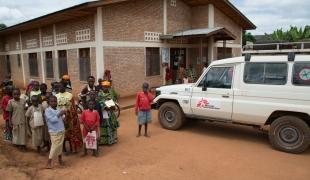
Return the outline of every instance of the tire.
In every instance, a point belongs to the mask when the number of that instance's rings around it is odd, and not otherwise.
[[[310,129],[306,122],[299,118],[294,116],[283,116],[277,119],[271,124],[269,134],[269,139],[271,144],[274,148],[285,152],[298,154],[303,152],[309,147],[310,141]]]
[[[171,102],[167,102],[162,105],[161,105],[159,109],[158,118],[162,127],[166,129],[173,130],[177,130],[181,128],[185,121],[185,116],[181,108],[175,103]]]

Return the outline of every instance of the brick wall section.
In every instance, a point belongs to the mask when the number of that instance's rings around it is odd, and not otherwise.
[[[24,54],[24,58],[25,64],[24,63],[25,67],[25,70],[26,82],[29,82],[30,79],[32,79],[36,80],[40,82],[42,82],[43,78],[42,80],[42,70],[41,59],[41,55],[39,54],[42,54],[38,52],[37,54],[38,68],[39,76],[37,77],[30,76],[29,65],[29,60],[28,62],[29,56],[28,54]]]
[[[14,84],[18,87],[23,87],[24,83],[23,85],[23,78],[22,67],[22,63],[20,63],[20,68],[18,65],[18,60],[17,56],[19,55],[13,54],[15,55],[10,55],[11,70],[12,74],[11,72],[11,77],[14,81]]]
[[[151,87],[154,87],[162,85],[162,69],[161,71],[161,75],[152,77],[146,77],[145,72],[145,59],[144,48],[104,48],[105,68],[111,70],[113,81],[113,85],[115,89],[122,97],[132,95],[141,90],[141,85],[142,87],[143,82],[149,82]]]
[[[89,41],[95,41],[95,32],[94,19],[94,15],[88,15],[90,16],[85,16],[57,23],[56,26],[56,34],[58,34],[67,33],[68,39],[68,44],[76,43],[76,37],[75,32],[79,30],[87,29],[91,29],[91,40]]]
[[[1,55],[0,56],[0,67],[5,67],[6,66],[5,61],[5,56]],[[0,82],[1,82],[5,79],[6,73],[5,71],[1,70],[0,73]]]
[[[53,36],[53,25],[49,25],[51,26],[46,26],[41,28],[42,40],[43,41],[43,37],[48,36]],[[54,36],[53,38],[53,45],[54,43]],[[42,42],[42,44],[43,48],[44,46]]]
[[[181,0],[177,0],[176,7],[170,5],[170,1],[168,0],[167,3],[167,32],[168,34],[182,30],[186,30],[191,29],[191,7],[186,4]]]
[[[0,38],[0,52],[3,52],[4,51],[4,47],[5,39],[2,35]]]
[[[232,48],[232,56],[235,57],[241,56],[242,55],[241,51],[243,50],[240,48]]]
[[[37,47],[35,48],[39,48],[40,47],[39,34],[39,29],[35,29],[31,30],[25,31],[21,33],[22,39],[22,45],[23,49],[27,49],[26,46],[26,42],[27,40],[36,39],[37,41]]]
[[[144,31],[158,32],[163,33],[163,0],[135,0],[133,1],[127,2],[109,5],[103,7],[103,36],[104,40],[111,41],[144,41]]]
[[[206,6],[200,6],[192,7],[191,10],[191,25],[193,29],[204,28],[208,28],[208,5],[204,5]]]
[[[78,49],[71,49],[67,51],[68,63],[68,72],[70,76],[71,81],[73,90],[72,92],[74,96],[76,96],[81,92],[82,88],[84,88],[87,83],[88,82],[84,82],[80,81],[79,72],[79,66],[78,53]],[[91,48],[91,55],[90,59],[91,63],[91,73],[92,75],[96,75],[96,57],[95,48]]]
[[[17,50],[16,47],[16,42],[20,42],[19,35],[20,34],[10,34],[6,39],[6,43],[10,44],[9,45],[9,50],[12,51]],[[18,47],[21,48],[21,47],[22,46]]]
[[[241,42],[241,36],[242,28],[237,24],[230,18],[223,13],[223,12],[216,8],[214,8],[214,16],[215,20],[214,21],[215,27],[224,27],[226,28],[232,33],[236,36],[236,40],[234,40],[235,45],[236,44],[240,44]]]

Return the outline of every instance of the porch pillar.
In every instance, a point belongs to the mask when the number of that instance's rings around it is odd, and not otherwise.
[[[44,66],[45,64],[42,46],[42,37],[41,26],[39,29],[39,36],[40,54],[41,63],[42,77],[42,82],[45,83],[45,66]]]
[[[97,79],[102,78],[104,73],[104,52],[102,44],[103,40],[103,28],[102,11],[102,7],[98,7],[97,9],[97,13],[95,15],[95,33],[96,51],[96,75]]]
[[[56,40],[56,24],[53,24],[53,34],[54,48],[55,48],[54,53],[54,58],[55,62],[54,63],[55,67],[54,69],[55,77],[54,77],[56,81],[58,81],[60,76],[59,73],[59,64],[58,55]]]
[[[214,59],[214,50],[213,52],[214,44],[214,37],[209,37],[208,42],[208,64],[210,64]]]
[[[20,57],[22,68],[23,82],[24,87],[26,87],[26,83],[25,70],[25,66],[23,54],[23,48],[22,39],[21,32],[19,32],[19,37],[20,51]]]

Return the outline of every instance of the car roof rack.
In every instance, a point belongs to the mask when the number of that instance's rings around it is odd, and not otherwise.
[[[245,61],[248,62],[249,62],[251,58],[251,54],[247,53],[246,55],[245,53]]]
[[[290,61],[290,62],[295,60],[295,53],[293,52],[289,52],[288,55],[288,61]]]

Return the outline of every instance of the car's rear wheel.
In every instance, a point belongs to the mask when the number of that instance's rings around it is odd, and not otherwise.
[[[176,103],[172,102],[167,102],[163,104],[162,104],[159,109],[158,118],[162,127],[171,130],[177,130],[181,128],[185,121],[185,116],[181,108]]]
[[[283,116],[273,121],[270,127],[269,136],[269,138],[272,146],[277,149],[285,152],[294,153],[301,153],[305,151],[309,146],[310,142],[310,129],[307,123],[305,122],[301,119],[297,117],[291,116]]]

